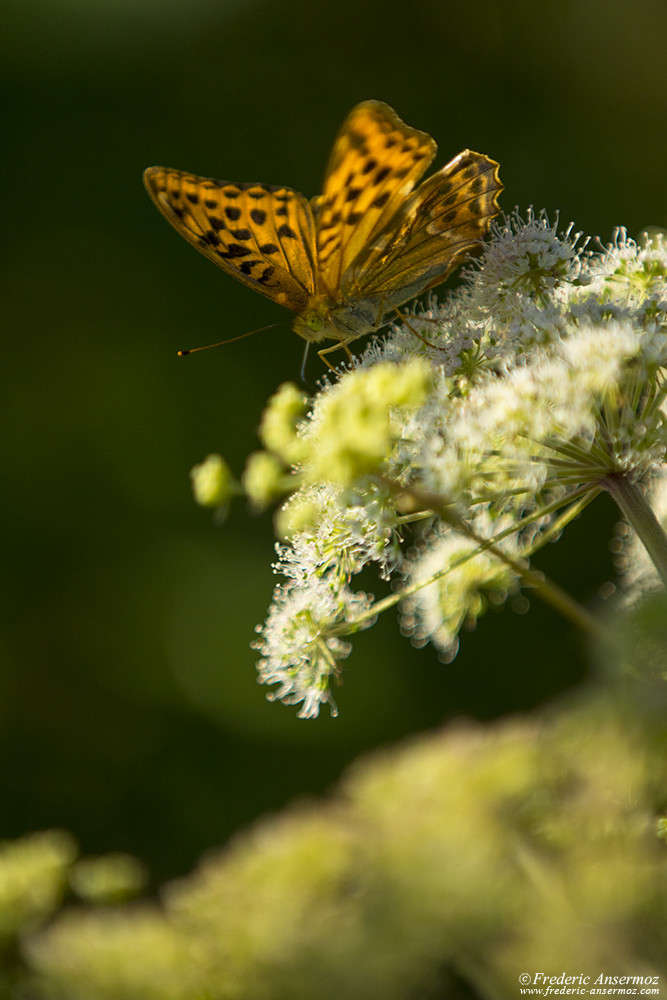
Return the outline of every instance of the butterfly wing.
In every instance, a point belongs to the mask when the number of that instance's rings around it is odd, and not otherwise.
[[[489,222],[499,211],[497,199],[502,187],[498,174],[499,163],[481,154],[465,150],[439,171],[421,184],[405,203],[401,223],[388,240],[381,238],[355,273],[355,285],[361,298],[397,306],[445,280],[449,273],[461,262],[461,258],[479,246],[486,234]]]
[[[323,193],[312,201],[317,224],[317,257],[321,289],[335,301],[346,295],[347,286],[346,276],[353,274],[355,261],[364,259],[381,234],[391,230],[391,222],[402,209],[406,198],[433,159],[437,150],[434,140],[425,133],[407,126],[388,105],[377,101],[367,101],[356,106],[345,121],[335,142],[326,172]]]
[[[296,312],[303,312],[315,287],[315,227],[310,204],[301,194],[288,188],[257,184],[238,184],[202,177],[163,167],[151,167],[144,172],[144,183],[154,203],[176,230],[213,262],[246,285]]]

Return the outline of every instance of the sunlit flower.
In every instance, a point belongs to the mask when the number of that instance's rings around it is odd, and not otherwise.
[[[354,593],[344,586],[332,586],[330,579],[313,577],[308,583],[278,586],[265,624],[258,630],[262,638],[254,644],[262,656],[258,666],[259,683],[278,686],[267,696],[272,700],[280,700],[289,705],[300,704],[299,718],[312,718],[317,716],[322,705],[328,704],[332,714],[336,716],[337,710],[331,687],[339,672],[339,661],[349,655],[350,645],[335,634],[334,627],[366,611],[371,599],[363,593]]]
[[[459,644],[458,634],[462,626],[472,627],[490,604],[502,605],[509,592],[517,589],[517,575],[493,553],[479,551],[479,544],[446,526],[441,526],[423,538],[410,555],[405,565],[406,581],[410,593],[401,606],[403,632],[411,637],[414,645],[422,646],[430,641],[440,653],[443,660],[448,663],[456,656]],[[513,556],[516,552],[516,541],[511,537],[503,543]],[[492,535],[491,526],[486,524],[487,532]],[[504,525],[494,525],[497,532]]]
[[[260,681],[277,685],[273,697],[302,705],[300,714],[313,717],[324,702],[332,706],[331,684],[350,648],[344,638],[370,623],[375,607],[368,596],[352,591],[352,578],[370,565],[395,585],[395,597],[381,601],[380,609],[402,600],[403,626],[416,644],[432,643],[446,660],[457,652],[460,628],[473,625],[489,604],[503,603],[518,587],[534,552],[576,515],[578,502],[604,488],[618,495],[619,483],[631,489],[663,468],[667,443],[665,404],[667,361],[667,245],[660,235],[636,244],[620,230],[611,244],[595,254],[572,225],[562,234],[547,216],[529,211],[525,220],[516,213],[494,225],[484,253],[463,271],[463,284],[441,304],[432,297],[368,346],[335,380],[328,375],[308,407],[296,386],[283,386],[268,404],[260,433],[267,452],[251,461],[244,480],[249,496],[263,503],[283,492],[276,525],[283,540],[275,570],[287,580],[276,592],[260,642]]]

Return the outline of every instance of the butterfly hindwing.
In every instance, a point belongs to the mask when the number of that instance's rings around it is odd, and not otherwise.
[[[144,180],[153,201],[176,230],[213,262],[245,284],[295,312],[303,312],[315,289],[315,230],[311,208],[306,198],[289,188],[257,184],[236,184],[198,176],[162,167],[152,167],[145,171]]]
[[[356,106],[345,121],[335,142],[326,172],[323,193],[313,201],[317,224],[318,265],[322,289],[334,297],[344,296],[352,285],[358,262],[363,260],[380,234],[387,230],[394,218],[401,213],[405,200],[438,151],[434,140],[425,133],[407,126],[388,105],[377,101],[367,101]]]
[[[497,196],[502,188],[498,175],[498,164],[484,155],[466,150],[421,184],[405,203],[400,227],[384,249],[372,251],[357,277],[366,297],[385,301],[389,305],[399,305],[418,294],[442,282],[460,261],[479,246],[487,231],[489,222],[498,212]]]

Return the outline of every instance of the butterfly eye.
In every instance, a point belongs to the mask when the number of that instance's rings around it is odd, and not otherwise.
[[[317,333],[321,331],[324,325],[324,319],[321,313],[315,310],[311,310],[304,318],[307,326],[310,330]]]

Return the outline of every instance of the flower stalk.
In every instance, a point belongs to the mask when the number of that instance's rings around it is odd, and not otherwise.
[[[641,490],[629,475],[611,474],[604,479],[601,484],[614,500],[631,528],[635,531],[652,561],[665,587],[667,587],[667,536]]]

